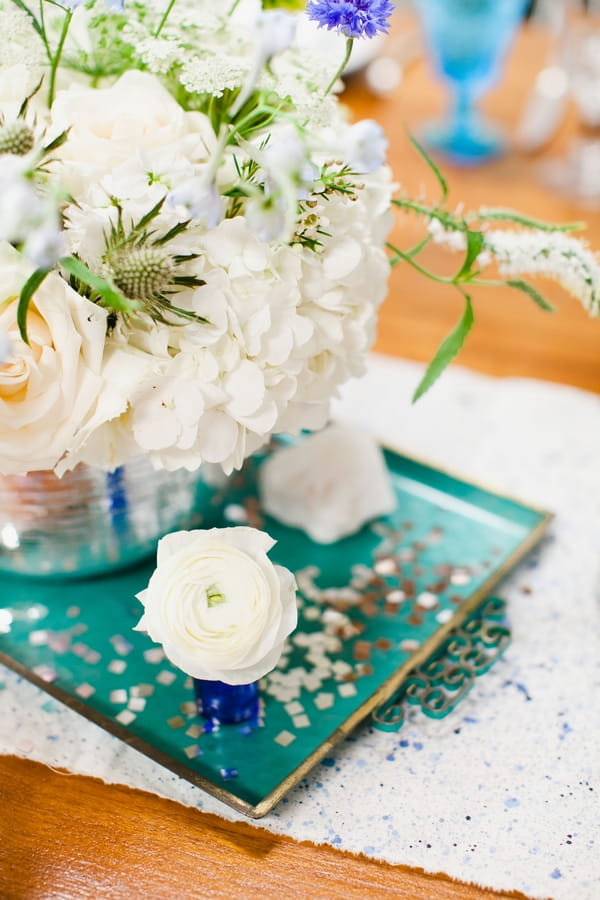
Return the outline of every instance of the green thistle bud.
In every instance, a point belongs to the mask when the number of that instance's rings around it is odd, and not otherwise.
[[[25,155],[33,149],[34,145],[34,135],[32,130],[24,121],[15,121],[15,122],[0,126],[0,154],[11,154],[20,156]]]
[[[174,265],[169,255],[159,248],[150,246],[143,246],[137,248],[109,251],[104,259],[109,273],[116,285],[128,298],[145,301],[152,301],[170,285],[174,272]]]

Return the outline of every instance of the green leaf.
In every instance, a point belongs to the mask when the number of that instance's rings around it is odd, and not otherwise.
[[[413,396],[412,401],[416,402],[434,383],[461,350],[465,340],[474,323],[474,319],[471,301],[469,296],[465,294],[466,305],[462,318],[453,331],[447,336],[438,349],[434,357],[429,364],[426,371]]]
[[[156,246],[160,246],[164,245],[185,231],[190,224],[191,220],[177,223],[168,231],[160,237],[153,240],[152,244]]]
[[[567,232],[581,230],[586,227],[586,223],[582,222],[578,222],[559,224],[548,223],[525,215],[517,211],[506,208],[483,208],[477,212],[477,218],[481,221],[502,221],[517,224],[547,232]]]
[[[456,281],[467,280],[467,276],[471,273],[472,267],[477,258],[481,252],[484,244],[484,236],[482,232],[470,230],[466,232],[467,246],[466,255],[463,263],[459,271],[456,276]]]
[[[25,343],[29,343],[27,332],[27,315],[30,302],[35,292],[42,283],[50,270],[48,269],[37,269],[28,279],[24,285],[20,293],[17,310],[17,322],[20,334]]]
[[[64,144],[67,140],[70,129],[66,129],[49,143],[42,148],[44,154],[50,153]]]
[[[143,231],[146,227],[160,212],[165,203],[166,197],[162,197],[155,206],[138,221],[134,226],[134,232]]]
[[[437,219],[444,227],[457,231],[467,232],[469,230],[466,222],[462,219],[438,207],[430,207],[406,198],[392,198],[392,204],[405,210],[414,212],[419,215],[422,215],[430,219]]]
[[[111,282],[95,274],[80,260],[71,256],[60,258],[60,265],[71,275],[90,288],[100,297],[104,305],[118,312],[130,313],[139,308],[139,304],[126,298]]]
[[[26,96],[21,105],[18,112],[17,117],[20,118],[24,117],[27,111],[28,106],[29,102],[39,91],[42,85],[43,81],[43,76],[42,76],[33,90]]]
[[[407,132],[410,142],[420,155],[433,173],[437,180],[442,192],[442,203],[446,200],[449,192],[448,183],[437,165],[429,155],[425,149],[410,132]]]
[[[174,284],[190,288],[195,288],[205,286],[206,282],[202,279],[194,275],[177,275],[172,277],[171,281]]]
[[[555,307],[547,301],[539,291],[532,285],[530,283],[523,280],[518,279],[516,280],[507,280],[506,284],[512,288],[516,289],[524,293],[528,296],[543,310],[547,312],[555,312]]]

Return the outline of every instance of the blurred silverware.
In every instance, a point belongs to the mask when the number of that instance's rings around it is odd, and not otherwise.
[[[537,75],[533,89],[526,102],[515,135],[516,145],[523,153],[537,153],[553,139],[564,119],[568,97],[568,77],[564,68],[556,63],[544,67]]]
[[[536,4],[535,10],[536,18],[547,26],[551,35],[552,42],[545,64],[536,77],[533,87],[525,103],[515,134],[516,145],[522,152],[535,153],[544,148],[553,138],[564,120],[569,92],[569,79],[564,63],[564,38],[567,15],[568,0],[547,0]]]

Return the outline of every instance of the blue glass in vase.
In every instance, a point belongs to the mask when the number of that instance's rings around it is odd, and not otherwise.
[[[498,129],[483,120],[476,108],[477,101],[500,77],[504,60],[527,7],[527,0],[414,0],[422,22],[430,57],[437,72],[450,86],[453,92],[453,101],[449,116],[445,121],[427,126],[420,136],[427,147],[442,154],[455,164],[466,166],[479,164],[502,153],[506,147]]]
[[[251,723],[258,721],[259,705],[259,689],[258,682],[239,685],[231,685],[218,681],[203,680],[194,678],[193,681],[198,711],[211,725],[239,724],[245,722]]]

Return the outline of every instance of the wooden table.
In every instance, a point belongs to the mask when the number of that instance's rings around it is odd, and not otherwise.
[[[0,896],[6,900],[79,900],[83,898],[227,898],[367,898],[386,897],[409,900],[476,900],[520,895],[491,892],[411,869],[351,856],[329,847],[298,843],[243,823],[232,823],[141,792],[54,770],[28,760],[2,756],[0,762]],[[475,293],[477,325],[460,360],[462,364],[491,374],[532,376],[600,391],[600,322],[591,322],[576,301],[551,288],[560,313],[547,316],[514,292],[482,290]],[[426,361],[460,314],[460,298],[404,268],[395,271],[389,297],[382,312],[377,349],[381,352]],[[390,136],[392,169],[408,190],[417,191],[422,183],[434,198],[434,187],[424,167],[409,146],[404,131],[440,108],[444,95],[421,64],[411,71],[393,96],[375,101],[357,81],[347,95],[356,115],[379,118]],[[474,206],[481,203],[518,206],[538,216],[564,221],[582,217],[579,211],[543,188],[535,176],[536,161],[512,155],[497,163],[473,172],[449,171],[454,197]],[[531,31],[523,34],[512,57],[503,89],[489,97],[489,109],[510,127],[516,120],[522,99],[545,55],[544,35]],[[600,249],[600,216],[588,217],[590,242]],[[394,239],[409,245],[415,222],[399,226]],[[568,126],[548,152],[560,152],[569,138]],[[430,265],[449,266],[441,251],[434,250],[429,258]]]

